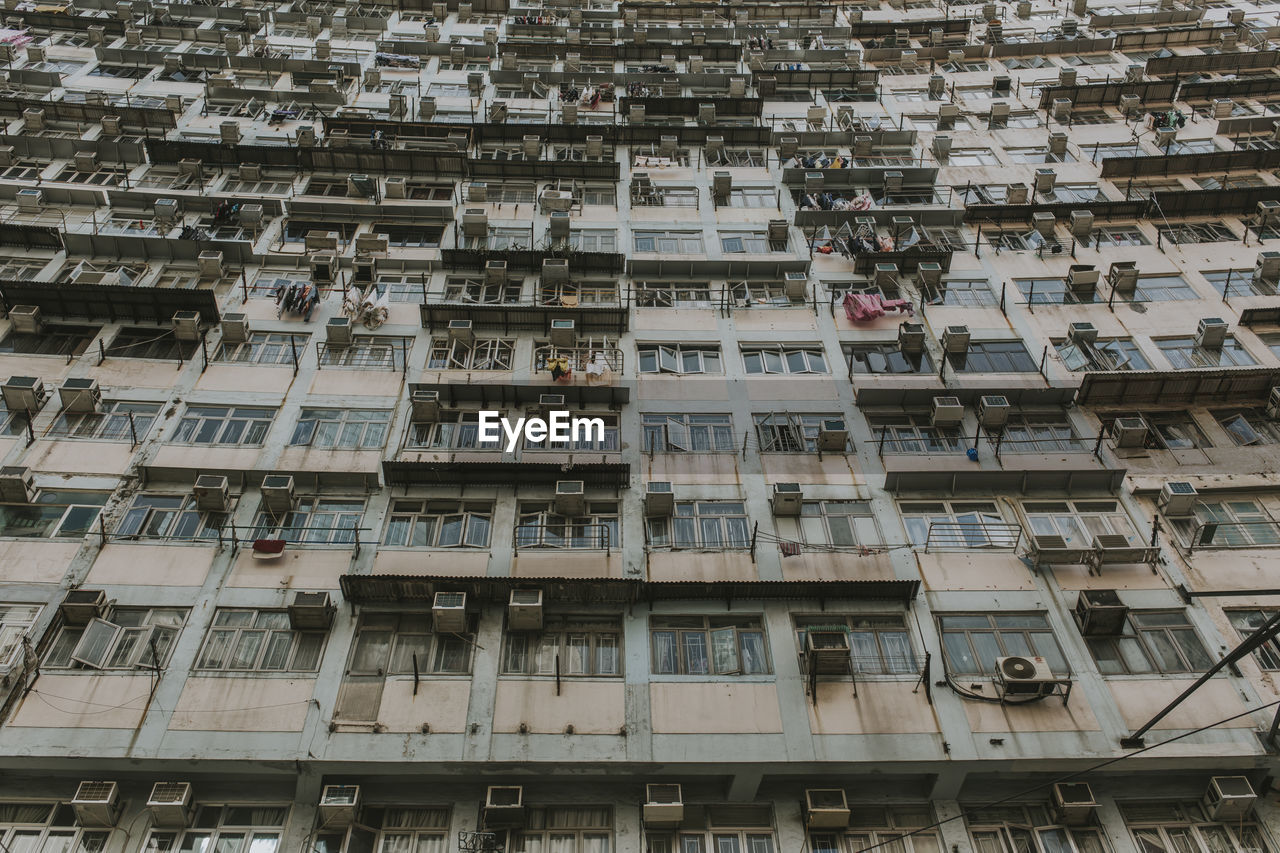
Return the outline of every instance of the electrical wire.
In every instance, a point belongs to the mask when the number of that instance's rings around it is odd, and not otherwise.
[[[1097,771],[1171,743],[1225,724],[1260,711],[1280,705],[1280,700],[1276,700],[1188,731],[1165,740],[1116,757],[1017,792],[1013,794],[968,810],[961,810],[954,815],[875,844],[860,848],[852,853],[867,853],[887,845],[965,817],[974,810],[993,808]]]
[[[122,709],[143,710],[132,706],[138,701],[148,699],[150,694],[140,695],[127,700],[123,703],[114,705],[52,694],[33,688],[30,693],[34,694],[51,707],[63,713],[75,713],[83,715],[99,714]],[[231,713],[289,707],[309,703],[312,699],[306,699],[293,702],[235,708],[195,709],[184,710],[180,713]],[[103,710],[91,711],[70,711],[47,700],[56,699],[81,705],[99,706]]]

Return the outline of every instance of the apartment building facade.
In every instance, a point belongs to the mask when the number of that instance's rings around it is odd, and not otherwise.
[[[1280,826],[1272,785],[1280,646],[1270,639],[1178,699],[1280,608],[1280,248],[1280,79],[1273,5],[1230,2],[1149,5],[860,3],[416,2],[5,4],[0,99],[0,376],[5,428],[0,436],[0,847],[9,853],[179,851],[231,853],[865,853],[1276,853]],[[601,422],[593,434],[483,440],[480,411],[517,419],[563,412]]]

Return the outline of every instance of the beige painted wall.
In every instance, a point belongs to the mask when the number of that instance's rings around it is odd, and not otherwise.
[[[274,468],[281,471],[336,472],[366,472],[375,475],[381,468],[381,450],[368,450],[362,451],[314,449],[303,446],[289,446],[282,451]]]
[[[37,440],[30,448],[25,460],[26,466],[36,471],[67,473],[121,475],[125,473],[134,454],[134,449],[129,442],[101,442],[59,438]]]
[[[701,581],[758,580],[757,566],[752,562],[749,554],[744,552],[701,552],[679,551],[672,552],[654,551],[648,555],[648,577],[654,581],[670,581],[693,580]]]
[[[235,391],[252,390],[256,392],[285,392],[295,379],[292,365],[250,365],[215,363],[209,365],[196,383],[196,389],[214,391]],[[299,357],[300,361],[306,354],[304,345],[299,344]]]
[[[1013,553],[925,552],[917,551],[916,557],[926,588],[938,590],[1033,590],[1035,586],[1030,569]]]
[[[273,560],[257,560],[253,556],[250,548],[242,548],[237,556],[227,585],[233,587],[307,589],[336,589],[339,585],[339,577],[350,569],[353,550],[346,548],[308,548],[289,545],[282,556]]]
[[[721,378],[641,376],[637,380],[637,397],[641,399],[662,400],[714,401],[729,401],[729,383]]]
[[[456,733],[465,731],[470,689],[469,680],[428,680],[420,683],[418,695],[413,697],[413,679],[388,679],[384,689],[378,721],[391,732],[420,732],[424,723],[434,732]]]
[[[774,733],[783,731],[776,686],[772,683],[668,682],[650,684],[652,730],[656,733],[692,734],[733,733]]]
[[[216,547],[192,545],[167,545],[155,543],[140,544],[110,541],[99,553],[85,581],[89,585],[133,584],[155,586],[182,586],[197,587],[202,585],[218,552]]]
[[[644,481],[667,481],[677,485],[734,485],[740,482],[739,465],[740,455],[733,453],[657,453],[652,455],[644,455],[641,460]]]
[[[860,485],[865,482],[857,466],[858,460],[855,454],[823,453],[821,460],[816,453],[797,454],[761,453],[760,457],[766,482],[797,482],[801,484]]]
[[[121,386],[127,387],[170,388],[175,382],[179,371],[190,365],[190,361],[180,364],[175,360],[164,360],[109,357],[106,361],[91,368],[90,375],[104,387]]]
[[[1089,705],[1083,691],[1076,689],[1070,695],[1070,700],[1065,706],[1059,697],[1052,697],[1025,705],[1009,705],[975,701],[965,701],[963,705],[972,730],[979,733],[1018,732],[1099,731],[1100,726]]]
[[[816,704],[806,697],[811,729],[815,734],[909,734],[938,732],[939,727],[931,705],[924,699],[923,690],[913,693],[916,681],[864,681],[855,686],[848,682],[818,682]]]
[[[575,552],[555,550],[546,551],[529,549],[517,552],[512,561],[512,576],[529,577],[603,577],[621,578],[623,573],[623,561],[621,553],[615,550],[606,555],[604,551]]]
[[[0,581],[31,583],[59,583],[64,578],[72,560],[80,549],[80,542],[37,540],[0,540]]]
[[[372,370],[352,370],[336,368],[325,368],[317,371],[310,384],[310,393],[318,395],[347,396],[366,396],[399,397],[404,376],[402,372],[395,370],[376,371]]]
[[[864,556],[852,553],[811,552],[792,557],[782,557],[781,562],[784,580],[829,580],[842,579],[865,580],[894,578],[892,558],[888,553]]]
[[[380,548],[374,559],[372,574],[409,575],[482,576],[486,574],[490,555],[488,551],[461,550],[457,549],[434,550],[413,549],[391,550]]]
[[[230,448],[165,444],[157,449],[150,464],[155,467],[162,468],[170,467],[175,468],[213,470],[253,470],[261,453],[260,448]]]
[[[700,331],[715,330],[717,323],[717,312],[713,309],[688,309],[674,310],[662,308],[638,308],[634,310],[634,320],[637,338],[642,340],[644,331]]]
[[[561,680],[561,695],[556,695],[555,680],[500,679],[497,685],[493,722],[494,732],[517,733],[522,722],[533,733],[563,733],[567,725],[572,725],[576,734],[617,734],[625,722],[624,684],[619,680],[605,682],[566,678]]]
[[[17,727],[133,729],[141,723],[151,691],[151,677],[147,675],[117,674],[107,675],[81,674],[59,674],[43,673],[34,688],[22,701],[9,725]]]
[[[170,730],[244,731],[281,732],[302,730],[315,684],[315,679],[274,679],[243,677],[191,677],[187,681],[170,719]]]
[[[1214,678],[1201,687],[1168,716],[1153,728],[1158,729],[1193,729],[1244,711],[1246,707],[1230,681],[1225,678]],[[1169,703],[1191,684],[1191,679],[1110,679],[1107,683],[1127,725],[1132,728],[1140,727],[1154,714]],[[1232,728],[1250,728],[1255,724],[1248,716],[1222,725]]]
[[[733,316],[734,326],[741,332],[749,332],[775,330],[781,331],[810,330],[816,329],[816,317],[810,308],[788,308],[772,309],[764,307],[754,306],[747,309],[735,309]]]

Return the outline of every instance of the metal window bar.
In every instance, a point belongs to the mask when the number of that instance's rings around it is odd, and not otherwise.
[[[515,551],[526,550],[603,550],[607,557],[616,543],[611,541],[611,525],[567,521],[559,523],[517,524],[513,531],[513,546]]]
[[[1017,523],[995,522],[931,522],[928,531],[924,548],[925,553],[935,550],[1016,550],[1021,539],[1023,529]]]

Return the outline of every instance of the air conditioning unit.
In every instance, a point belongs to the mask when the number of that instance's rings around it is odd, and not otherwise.
[[[223,258],[223,253],[219,251],[205,251],[198,254],[197,265],[200,278],[204,279],[215,278],[220,278],[224,275]]]
[[[1130,261],[1114,262],[1109,269],[1108,280],[1114,292],[1120,295],[1131,295],[1136,291],[1139,281],[1139,271],[1136,266],[1136,262]]]
[[[1192,515],[1198,498],[1198,492],[1191,483],[1183,481],[1169,481],[1162,486],[1158,501],[1159,508],[1166,516],[1175,517],[1183,517]]]
[[[220,475],[206,474],[197,476],[193,490],[196,508],[203,512],[226,512],[230,505],[230,494],[228,477]]]
[[[1079,826],[1089,824],[1098,806],[1089,784],[1082,782],[1066,782],[1053,785],[1053,798],[1054,810],[1060,822],[1068,826]]]
[[[1002,428],[1008,421],[1011,408],[1009,400],[1004,396],[989,395],[980,397],[979,406],[979,421],[984,428],[992,429]]]
[[[9,318],[15,332],[26,334],[39,334],[43,326],[42,311],[40,307],[35,305],[16,305],[9,309]]]
[[[944,328],[942,339],[943,350],[947,353],[967,353],[970,341],[970,335],[969,328],[965,325],[951,325]]]
[[[266,511],[277,517],[294,510],[296,503],[296,496],[293,476],[288,475],[268,475],[263,478],[261,485],[262,504]]]
[[[543,260],[541,271],[541,279],[543,284],[562,284],[569,281],[569,263],[567,259],[548,258]]]
[[[71,802],[79,826],[87,827],[114,827],[119,819],[120,811],[119,788],[115,781],[81,781]]]
[[[674,496],[672,483],[668,481],[647,481],[646,485],[644,503],[644,508],[646,516],[670,516],[674,511]]]
[[[73,626],[85,625],[94,619],[102,616],[107,606],[107,600],[105,592],[101,590],[78,589],[67,592],[59,607],[59,611],[66,624]]]
[[[804,652],[806,665],[808,672],[822,674],[844,674],[849,672],[851,667],[850,646],[847,630],[829,630],[811,629],[806,631]]]
[[[1097,284],[1100,272],[1091,265],[1078,264],[1070,267],[1067,279],[1067,287],[1076,294],[1083,293],[1091,294],[1096,291]]]
[[[175,312],[171,320],[174,337],[182,341],[198,341],[201,337],[201,315],[199,311],[188,310]]]
[[[681,786],[677,784],[652,784],[646,784],[646,798],[643,807],[643,822],[646,827],[675,827],[684,821],[684,809]]]
[[[774,483],[772,490],[772,508],[775,516],[799,516],[802,510],[803,494],[800,484],[796,483]]]
[[[223,343],[239,344],[246,341],[251,330],[246,314],[229,312],[222,315],[221,324],[222,339]]]
[[[554,507],[557,513],[570,516],[580,516],[585,514],[586,508],[584,489],[584,480],[560,480],[555,483]]]
[[[513,589],[510,593],[507,612],[508,620],[508,628],[512,630],[541,630],[543,626],[543,591],[539,589]]]
[[[519,786],[491,786],[487,789],[483,817],[485,829],[520,826],[524,821],[523,788]]]
[[[805,789],[805,819],[807,828],[846,828],[849,823],[851,811],[848,805],[845,790],[841,788]]]
[[[448,324],[448,336],[451,341],[456,341],[468,345],[474,343],[475,338],[473,328],[472,320],[450,320]]]
[[[922,262],[917,265],[916,275],[919,281],[926,285],[936,287],[941,283],[942,269],[941,264],[930,262]]]
[[[36,495],[33,476],[25,466],[2,466],[0,470],[0,502],[9,503],[30,503]]]
[[[1098,337],[1098,329],[1090,322],[1077,321],[1069,324],[1068,331],[1068,339],[1074,343],[1092,343],[1096,341]]]
[[[1142,417],[1125,417],[1114,419],[1112,426],[1112,433],[1114,444],[1117,448],[1124,448],[1135,449],[1145,447],[1149,432],[1148,425]]]
[[[191,813],[192,793],[190,782],[157,782],[152,788],[146,805],[152,816],[153,824],[160,827],[173,828],[182,828],[187,827]]]
[[[551,319],[550,324],[550,331],[549,336],[551,344],[558,347],[573,347],[576,341],[575,321],[571,319]]]
[[[808,277],[806,273],[800,272],[789,272],[784,274],[784,292],[787,298],[793,300],[803,300],[807,294],[807,289]]]
[[[326,591],[312,592],[294,592],[293,600],[288,608],[291,627],[296,630],[326,630],[331,626],[336,607],[332,602],[330,594]]]
[[[919,354],[923,352],[925,347],[925,328],[922,323],[904,322],[898,326],[898,342],[899,348],[903,353],[914,354]]]
[[[1129,609],[1123,602],[1115,590],[1095,589],[1081,591],[1074,611],[1076,620],[1083,635],[1087,637],[1098,636],[1113,636],[1123,633]]]
[[[342,347],[348,346],[353,342],[352,323],[351,318],[343,316],[329,318],[325,327],[326,341],[329,346]]]
[[[179,206],[177,199],[164,198],[162,199],[156,199],[153,203],[153,213],[157,222],[165,224],[169,224],[176,223],[179,215]]]
[[[1257,798],[1254,790],[1248,778],[1243,776],[1216,776],[1211,778],[1209,786],[1203,798],[1203,806],[1206,813],[1215,821],[1241,820],[1249,815]]]
[[[91,413],[99,410],[101,403],[101,393],[97,380],[89,378],[67,378],[59,388],[59,396],[64,411],[76,413]]]
[[[932,400],[931,422],[933,426],[958,426],[963,422],[964,407],[959,398],[950,396],[934,396]]]
[[[336,260],[333,254],[326,252],[315,252],[309,255],[309,264],[311,277],[315,283],[330,283],[335,280],[336,266]]]
[[[1255,278],[1274,282],[1280,279],[1280,251],[1264,251],[1257,254],[1254,274]]]
[[[17,191],[15,195],[15,199],[17,203],[18,211],[26,213],[33,213],[38,212],[42,209],[44,202],[43,190],[36,188],[25,188]]]
[[[360,787],[356,785],[325,785],[322,790],[318,808],[322,828],[326,829],[350,826],[354,822],[360,798]]]
[[[438,633],[464,633],[467,628],[467,617],[466,606],[467,596],[465,592],[436,592],[433,598],[432,609],[433,630]]]
[[[540,394],[538,402],[538,411],[545,416],[549,416],[551,412],[562,410],[566,407],[566,397],[562,394]]]
[[[430,422],[438,420],[440,413],[440,396],[438,390],[414,389],[410,395],[411,411],[413,422]]]
[[[1199,322],[1195,340],[1197,346],[1206,349],[1219,349],[1224,345],[1229,325],[1221,318],[1212,317],[1210,318],[1202,318]]]
[[[844,420],[839,418],[824,419],[819,426],[817,441],[818,450],[842,452],[846,449],[848,441],[848,431]]]
[[[1033,696],[1042,695],[1052,690],[1055,682],[1053,675],[1043,657],[1006,656],[996,658],[996,674],[1002,687],[1003,696]]]
[[[12,376],[0,388],[6,409],[10,412],[29,412],[33,414],[39,411],[45,399],[45,393],[42,381],[36,377]]]

